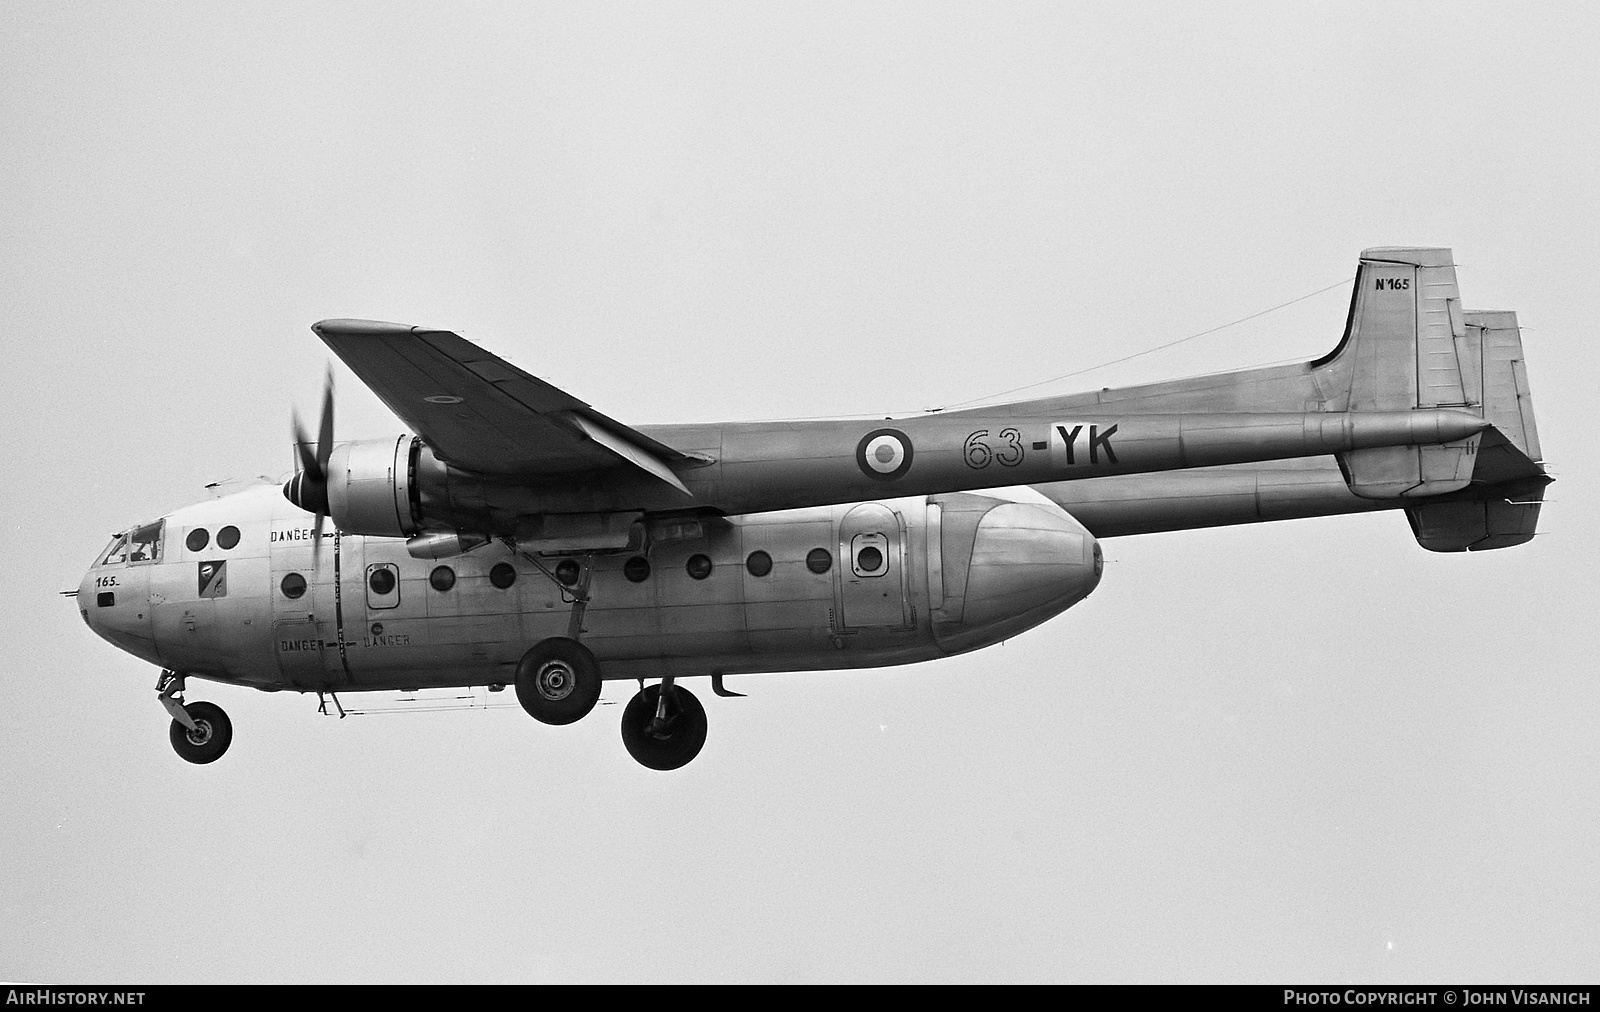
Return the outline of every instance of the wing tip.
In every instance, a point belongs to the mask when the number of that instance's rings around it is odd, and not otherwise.
[[[387,322],[355,319],[326,319],[312,325],[312,331],[324,339],[331,337],[390,337],[407,336],[417,332],[421,329],[408,325]]]

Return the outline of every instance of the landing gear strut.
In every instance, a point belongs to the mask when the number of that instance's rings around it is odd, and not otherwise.
[[[181,759],[196,764],[207,764],[219,759],[231,744],[231,721],[220,707],[208,702],[183,703],[184,676],[165,670],[157,683],[158,699],[173,719],[169,732],[171,744]]]
[[[630,700],[623,713],[621,731],[625,747],[634,759],[648,768],[665,771],[680,768],[694,759],[704,745],[707,734],[707,718],[702,705],[693,694],[669,678],[659,685],[646,686]]]

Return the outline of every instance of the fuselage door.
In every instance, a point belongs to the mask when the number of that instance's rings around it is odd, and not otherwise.
[[[903,628],[911,625],[905,591],[904,539],[901,518],[896,512],[881,504],[867,503],[852,508],[841,521],[840,538],[841,624],[847,628],[886,627]]]

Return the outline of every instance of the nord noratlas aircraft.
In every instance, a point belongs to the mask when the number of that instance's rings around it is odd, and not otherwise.
[[[176,753],[193,764],[216,761],[232,742],[231,721],[214,703],[183,700],[188,678],[333,697],[341,693],[509,685],[530,716],[552,726],[581,720],[596,706],[605,679],[639,682],[621,717],[624,746],[645,767],[674,770],[696,757],[707,736],[706,712],[682,680],[707,676],[720,696],[726,674],[871,667],[927,660],[995,644],[1046,621],[1091,594],[1103,574],[1100,539],[1152,532],[1400,508],[1423,549],[1448,552],[1509,547],[1533,538],[1546,484],[1515,313],[1464,311],[1449,249],[1384,247],[1362,253],[1344,333],[1334,350],[1315,361],[904,418],[627,426],[450,332],[356,320],[326,320],[312,329],[411,431],[387,438],[336,442],[330,385],[315,441],[295,427],[299,466],[293,478],[189,506],[116,534],[73,592],[85,622],[102,638],[161,669],[156,686]],[[981,491],[1022,486],[1043,494],[1025,502]]]

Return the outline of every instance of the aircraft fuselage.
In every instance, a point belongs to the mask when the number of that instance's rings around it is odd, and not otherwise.
[[[80,584],[78,603],[89,626],[117,646],[173,672],[263,689],[336,692],[508,684],[530,646],[560,636],[578,641],[594,654],[606,679],[643,679],[766,671],[866,667],[925,660],[982,647],[1032,627],[1078,602],[1096,586],[1101,569],[1098,543],[1074,519],[1056,507],[964,494],[896,499],[735,517],[654,522],[643,542],[615,552],[537,557],[494,542],[446,559],[414,559],[403,540],[324,532],[318,549],[310,518],[270,485],[178,510],[144,527],[146,541],[99,558]]]

